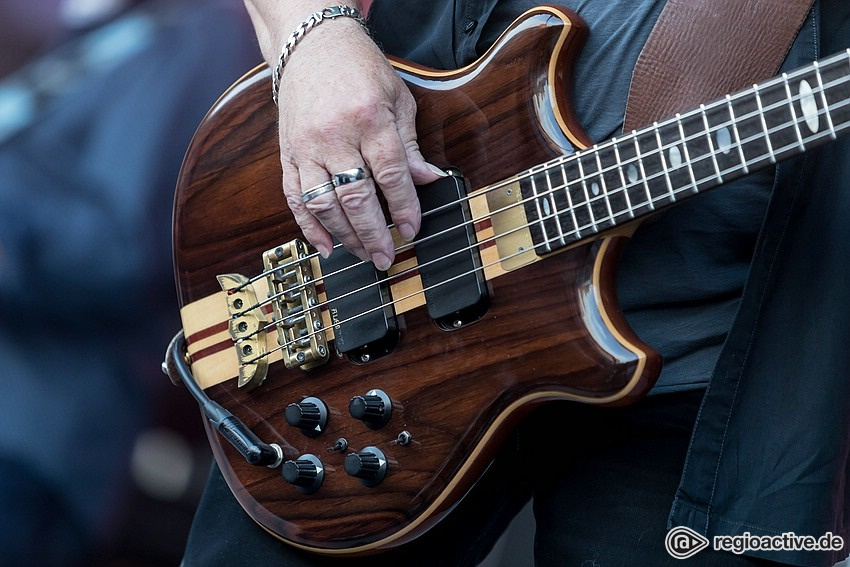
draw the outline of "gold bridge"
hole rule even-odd
[[[216,276],[225,294],[229,316],[228,330],[235,347],[239,364],[238,386],[250,389],[260,385],[267,375],[266,329],[269,325],[263,306],[270,305],[283,360],[287,367],[306,370],[327,362],[329,353],[313,271],[304,242],[297,239],[262,253],[264,272],[268,286],[268,296],[261,304],[257,299],[255,288],[246,277],[240,274],[227,274]]]

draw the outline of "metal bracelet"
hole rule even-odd
[[[304,37],[308,31],[327,19],[334,19],[338,17],[349,17],[355,19],[368,31],[366,21],[358,10],[346,5],[340,5],[327,7],[308,16],[296,29],[291,35],[283,47],[276,67],[272,75],[272,96],[274,103],[278,105],[279,88],[283,69],[297,43]]]

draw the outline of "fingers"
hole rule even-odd
[[[293,161],[283,158],[282,162],[283,168],[283,186],[287,204],[292,213],[304,236],[319,252],[323,257],[327,257],[333,249],[333,238],[321,223],[318,218],[309,211],[302,196],[302,183],[299,170]],[[313,185],[306,184],[303,192],[307,192]],[[318,179],[322,173],[312,175],[314,179]]]
[[[416,109],[414,99],[401,80],[369,38],[357,35],[333,36],[333,26],[311,32],[311,39],[300,46],[299,56],[287,66],[287,83],[281,92],[280,107],[281,160],[284,166],[284,191],[289,206],[308,241],[324,255],[330,253],[335,238],[361,259],[373,261],[378,269],[386,270],[395,257],[393,240],[388,227],[389,221],[394,224],[402,238],[412,241],[420,226],[421,212],[414,184],[432,181],[438,176],[425,165],[416,143],[415,123]],[[369,174],[367,178],[353,180],[329,190],[327,184],[335,174],[360,167]],[[378,194],[386,201],[389,219],[384,214]]]
[[[284,190],[289,206],[308,241],[326,258],[332,249],[334,236],[353,254],[366,261],[373,261],[378,269],[387,270],[394,259],[394,245],[377,195],[374,181],[361,153],[350,147],[339,154],[347,157],[330,157],[325,161],[302,161],[297,168],[293,167],[297,174],[290,173],[288,183],[285,175]],[[331,182],[333,175],[359,168],[363,170],[363,179],[349,179],[335,187]]]
[[[391,136],[389,141],[372,137],[359,156],[354,152],[347,158],[330,160],[323,165],[314,163],[303,166],[299,171],[300,188],[288,191],[294,198],[290,205],[306,238],[326,257],[332,248],[331,234],[360,259],[372,261],[378,269],[387,270],[394,259],[394,245],[377,194],[378,189],[383,194],[393,223],[403,239],[411,242],[420,228],[421,210],[414,186],[413,173],[425,184],[440,177],[415,150],[418,161],[414,170],[409,166],[408,153],[398,136]],[[331,181],[341,173],[360,170],[366,177],[362,179],[356,179],[334,185]],[[365,161],[362,166],[343,168],[342,163],[352,164],[358,159]]]
[[[318,140],[313,148],[299,148],[302,155],[325,157],[319,160],[302,157],[297,164],[295,155],[286,157],[288,175],[284,176],[284,190],[289,206],[306,237],[325,257],[332,248],[332,235],[360,259],[371,260],[381,271],[389,268],[395,256],[394,244],[376,191],[382,191],[392,220],[403,239],[412,240],[420,226],[420,209],[407,158],[408,153],[393,120],[384,116],[349,131],[340,128]],[[367,176],[328,190],[326,185],[335,174],[362,167]]]
[[[375,183],[385,198],[391,219],[402,238],[408,241],[412,240],[420,228],[421,216],[420,207],[412,179],[406,150],[397,131],[394,127],[381,136],[365,139],[363,143],[362,153],[372,171]]]
[[[396,113],[396,123],[398,135],[405,152],[412,181],[416,185],[423,185],[434,181],[446,175],[442,170],[426,162],[420,152],[417,141],[416,122],[416,104],[411,94],[406,90],[401,96]]]
[[[328,227],[333,234],[338,234],[342,243],[352,251],[362,249],[365,253],[365,259],[370,259],[379,270],[387,270],[394,259],[394,245],[378,200],[374,182],[370,177],[336,186],[336,197],[342,211],[341,217],[347,221],[347,227],[343,223],[335,230]],[[337,167],[330,170],[339,172],[344,170]],[[350,232],[345,231],[350,226]]]

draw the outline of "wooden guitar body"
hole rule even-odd
[[[244,77],[219,100],[202,123],[188,151],[177,188],[174,217],[174,265],[191,369],[209,397],[238,417],[263,441],[280,445],[287,461],[309,453],[321,459],[324,477],[320,487],[310,494],[283,480],[280,469],[250,465],[208,422],[209,441],[229,486],[246,512],[273,535],[299,547],[329,555],[365,554],[400,545],[422,534],[444,516],[480,477],[508,433],[524,415],[543,402],[566,400],[614,406],[636,400],[652,386],[660,368],[660,358],[631,332],[618,309],[614,291],[615,267],[626,233],[601,237],[517,267],[500,264],[496,245],[481,245],[481,257],[490,303],[480,319],[448,331],[435,325],[420,295],[394,305],[400,338],[386,356],[356,363],[336,351],[328,318],[329,361],[309,369],[291,368],[270,356],[265,380],[251,388],[238,387],[239,361],[229,329],[228,299],[216,276],[237,273],[250,277],[263,272],[263,252],[302,237],[282,195],[275,107],[269,94],[269,71],[263,67]],[[586,32],[575,16],[553,7],[541,7],[522,16],[479,62],[455,72],[434,71],[396,60],[394,64],[417,98],[419,143],[429,162],[460,170],[466,179],[470,196],[525,169],[590,145],[571,112],[568,99],[572,62]],[[327,406],[328,422],[319,435],[308,435],[285,422],[285,408],[307,397],[319,398]],[[386,476],[373,487],[345,472],[345,456],[367,447],[378,447],[386,457]],[[349,414],[349,401],[378,388],[391,398],[392,413],[385,425],[371,428]],[[423,286],[415,274],[390,286],[395,299]],[[475,222],[477,242],[494,242],[492,222]],[[471,208],[476,217],[487,216],[486,198]],[[332,449],[341,438],[348,444],[346,450]],[[415,253],[401,259],[415,268]],[[273,328],[269,333],[270,351],[275,341]],[[257,289],[258,301],[268,290]]]

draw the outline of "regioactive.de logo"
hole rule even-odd
[[[665,538],[665,546],[668,553],[675,559],[687,559],[709,546],[709,540],[700,534],[687,527],[680,526],[672,529],[668,532]]]

